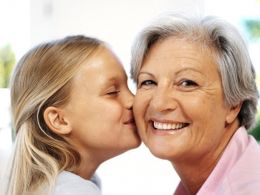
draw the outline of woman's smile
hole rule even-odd
[[[178,132],[182,130],[189,125],[188,123],[178,122],[165,122],[151,121],[151,125],[153,128],[153,132],[154,130],[156,134],[157,133],[164,135],[164,133],[168,133],[172,134]]]

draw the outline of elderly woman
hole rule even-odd
[[[233,26],[219,19],[213,17],[199,18],[186,18],[182,16],[169,15],[157,20],[141,32],[137,38],[132,50],[131,73],[134,80],[137,84],[137,91],[134,106],[134,113],[141,138],[152,154],[159,158],[170,160],[181,180],[174,194],[179,195],[197,194],[202,195],[216,194],[221,195],[241,194],[248,195],[259,194],[260,178],[260,148],[254,138],[247,133],[254,123],[258,94],[255,79],[255,73],[245,44],[238,32]]]

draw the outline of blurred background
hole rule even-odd
[[[12,146],[11,122],[10,117],[10,105],[8,83],[12,69],[23,54],[33,46],[41,42],[74,34],[82,34],[90,36],[94,36],[104,40],[110,44],[123,63],[127,72],[129,72],[130,51],[131,45],[138,31],[160,13],[168,11],[180,11],[186,13],[198,15],[215,15],[223,18],[234,24],[240,31],[247,42],[252,60],[257,72],[257,82],[259,87],[260,81],[260,0],[183,0],[0,0],[0,173],[4,171]],[[145,195],[172,194],[175,189],[179,179],[169,162],[157,159],[151,155],[143,145],[137,149],[128,152],[101,165],[97,172],[102,180],[103,195]],[[260,118],[258,113],[257,120],[257,126],[250,132],[260,141]],[[135,87],[130,79],[129,84],[132,91],[135,92]]]

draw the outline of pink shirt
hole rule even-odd
[[[256,141],[253,137],[249,135],[244,127],[240,127],[236,132],[230,141],[225,150],[222,156],[210,175],[198,192],[197,195],[260,195],[260,147]],[[181,182],[175,191],[174,195],[188,195]]]

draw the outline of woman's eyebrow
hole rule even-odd
[[[142,74],[144,74],[154,77],[154,74],[150,72],[142,71],[140,71],[138,75],[139,76]]]
[[[190,72],[195,73],[193,72],[200,74],[201,76],[205,76],[205,74],[199,70],[191,67],[186,67],[184,68],[179,70],[174,74],[177,75],[178,75],[184,72]]]
[[[197,69],[190,67],[186,67],[181,69],[177,71],[176,71],[175,75],[177,75],[183,72],[187,72],[191,71],[192,72],[196,72],[202,75],[204,75],[202,72]],[[148,75],[154,77],[154,74],[150,72],[144,71],[140,71],[138,75],[139,76],[143,74]]]

